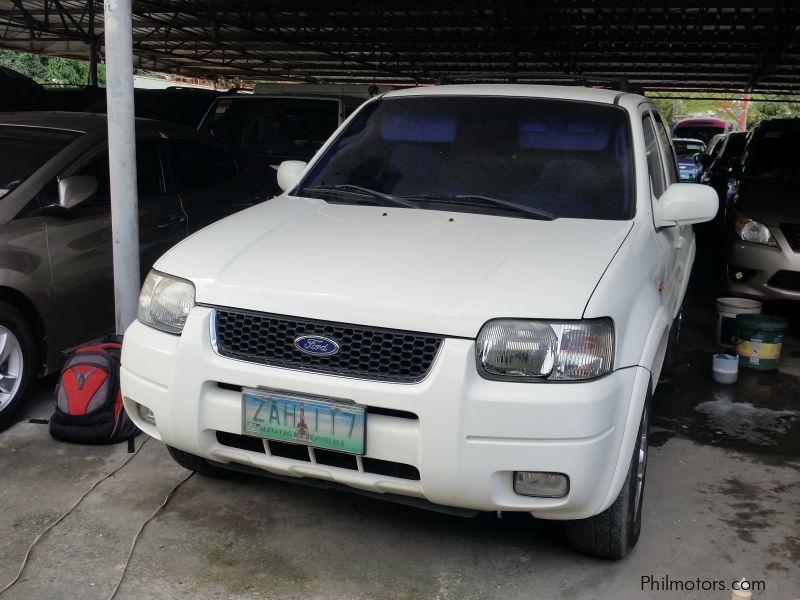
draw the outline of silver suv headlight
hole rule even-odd
[[[772,247],[779,247],[769,228],[765,225],[761,223],[737,214],[734,225],[735,231],[738,238],[751,243],[764,245]]]
[[[544,321],[509,319],[498,319],[487,322],[482,328],[476,341],[477,364],[480,374],[485,378],[520,381],[573,381],[597,378],[609,372],[613,364],[614,328],[610,318],[573,321]]]
[[[144,282],[139,299],[137,315],[138,321],[165,332],[175,334],[181,333],[189,313],[195,302],[195,289],[193,284],[186,280],[154,271],[150,271]]]

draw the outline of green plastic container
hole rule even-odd
[[[778,368],[783,339],[787,326],[787,322],[785,318],[767,315],[751,314],[741,314],[736,317],[736,335],[737,339],[736,350],[740,358],[740,366],[760,370],[773,370]]]

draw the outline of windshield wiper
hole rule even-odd
[[[480,206],[496,206],[527,215],[534,218],[542,220],[553,220],[558,217],[550,212],[517,204],[513,202],[491,197],[480,195],[463,194],[455,195],[447,195],[430,194],[426,195],[412,196],[422,200],[437,201],[454,204]]]
[[[331,194],[353,196],[358,196],[362,198],[367,198],[373,201],[379,200],[382,202],[374,202],[378,204],[407,207],[408,208],[415,208],[416,204],[410,200],[355,185],[347,184],[339,184],[328,186],[313,186],[302,188],[301,192],[306,192],[314,194]]]

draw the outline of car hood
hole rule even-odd
[[[155,269],[194,281],[197,303],[317,319],[475,338],[482,324],[493,317],[580,318],[597,283],[633,225],[631,221],[601,221],[569,219],[546,221],[444,211],[331,204],[320,200],[281,196],[218,222],[180,243],[157,262]]]
[[[798,187],[800,187],[800,178],[786,178],[778,179],[766,177],[744,179],[739,189],[736,205],[736,211],[746,217],[774,227],[782,223],[800,223],[800,201],[798,197]]]

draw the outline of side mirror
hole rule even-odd
[[[280,188],[284,191],[288,191],[294,187],[299,181],[307,165],[305,161],[289,160],[281,163],[278,168],[277,175],[277,182]]]
[[[734,158],[728,163],[727,172],[729,177],[736,179],[740,178],[742,173],[742,167],[740,159]]]
[[[700,154],[698,157],[698,162],[703,168],[708,169],[711,165],[713,161],[712,156],[708,154]]]
[[[88,175],[73,175],[60,180],[58,186],[59,204],[62,208],[69,209],[76,206],[90,197],[97,191],[98,185],[98,181],[94,176]]]
[[[714,219],[718,211],[719,203],[717,195],[714,189],[705,185],[689,183],[674,183],[668,188],[654,205],[656,212],[656,227],[665,227],[706,222]]]

